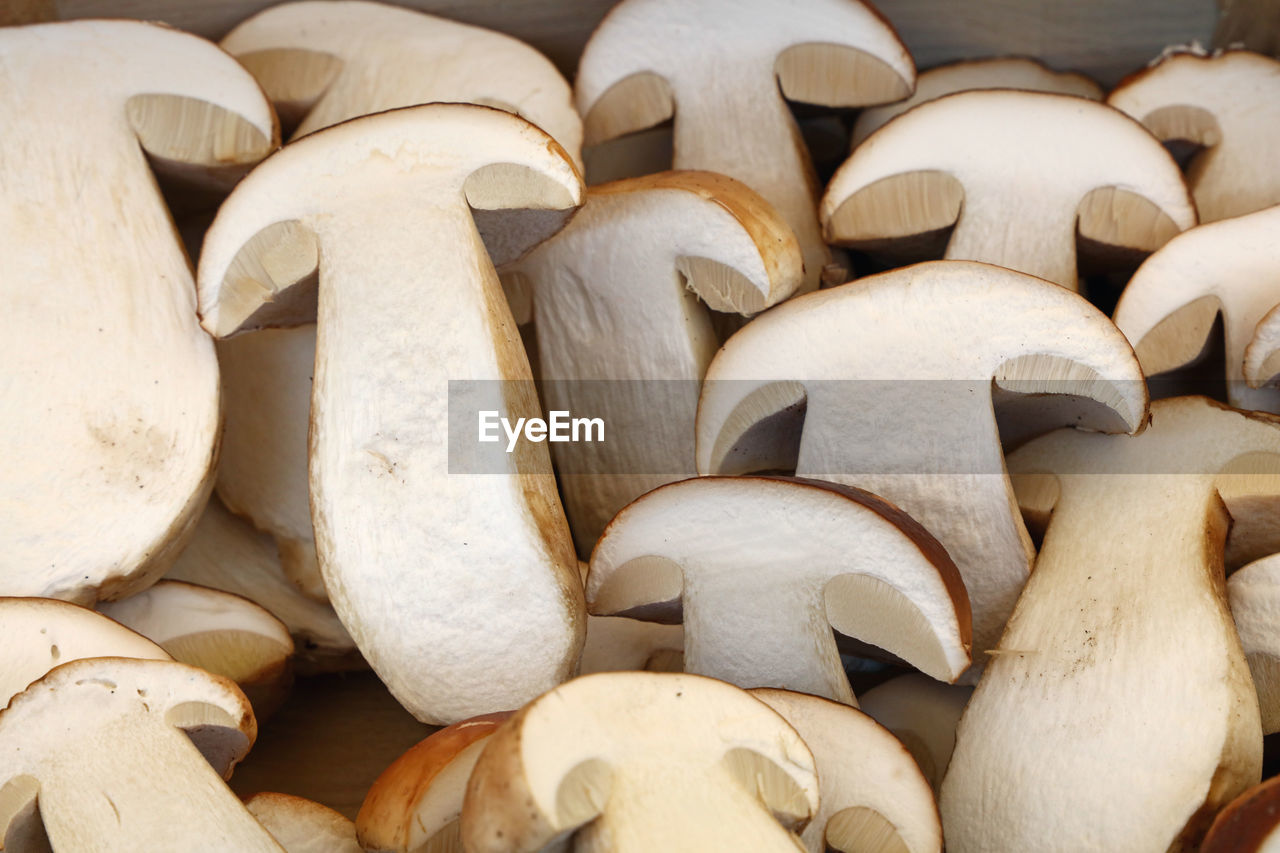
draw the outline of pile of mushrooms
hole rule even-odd
[[[918,71],[894,19],[919,24],[891,1],[887,18],[863,0],[619,0],[586,43],[572,83],[538,50],[504,33],[369,0],[275,2],[213,42],[164,24],[105,19],[0,26],[0,524],[0,850],[22,853],[156,850],[318,853],[773,851],[888,853],[1280,850],[1280,771],[1264,738],[1280,731],[1280,175],[1268,142],[1280,128],[1280,61],[1258,53],[1174,45],[1116,85],[1024,56],[974,56]]]

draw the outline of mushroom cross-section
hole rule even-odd
[[[287,853],[362,853],[353,822],[341,814],[314,801],[286,794],[265,792],[256,794],[246,800],[245,805],[254,818],[266,828]]]
[[[283,852],[269,833],[257,823],[222,780],[253,744],[257,728],[247,701],[230,681],[180,663],[95,657],[62,665],[15,697],[0,715],[0,836],[6,849],[129,853],[137,850]]]
[[[1107,246],[1142,252],[1153,252],[1177,233],[1196,225],[1196,212],[1175,161],[1136,121],[1105,105],[1073,96],[1025,91],[966,91],[937,99],[900,116],[866,139],[834,175],[821,202],[821,221],[829,242],[867,249],[953,227],[944,258],[989,262],[1044,278],[1073,290],[1078,288],[1076,235]]]
[[[399,700],[424,722],[452,722],[497,707],[516,707],[569,676],[581,646],[584,616],[580,579],[545,445],[526,442],[491,477],[449,473],[449,414],[451,381],[467,382],[488,406],[512,418],[538,415],[527,361],[497,277],[479,238],[469,207],[560,209],[580,203],[583,186],[571,161],[551,138],[514,115],[480,106],[437,104],[382,113],[326,129],[291,144],[251,173],[224,203],[206,239],[198,272],[204,326],[220,338],[248,328],[297,321],[296,307],[318,277],[318,331],[311,432],[311,500],[319,562],[334,608],[367,659]]]
[[[1280,203],[1280,178],[1270,170],[1257,167],[1273,158],[1274,140],[1280,129],[1280,62],[1267,56],[1240,49],[1204,56],[1195,52],[1176,52],[1125,80],[1108,97],[1108,103],[1137,119],[1161,141],[1190,143],[1203,148],[1188,163],[1187,179],[1203,222],[1210,222],[1255,211]]]
[[[588,146],[674,118],[674,168],[715,171],[740,179],[775,206],[796,234],[802,249],[808,290],[815,289],[831,255],[822,238],[815,211],[817,196],[813,168],[784,98],[831,107],[853,107],[899,100],[911,93],[916,73],[909,55],[888,24],[858,0],[781,0],[744,7],[733,0],[626,0],[613,8],[594,32],[583,54],[574,88]]]
[[[931,788],[902,742],[862,711],[811,695],[761,687],[750,693],[782,715],[800,734],[814,754],[820,781],[820,809],[800,837],[811,853],[860,853],[867,850],[910,853],[942,853],[942,827]]]
[[[697,465],[702,474],[730,474],[794,466],[797,474],[866,489],[897,505],[937,537],[960,569],[973,610],[974,664],[979,668],[994,645],[1029,572],[1034,551],[1010,491],[992,405],[992,385],[1014,392],[1072,395],[1096,403],[1087,423],[1091,428],[1114,432],[1139,430],[1146,418],[1146,388],[1131,348],[1109,320],[1075,293],[1017,272],[970,261],[918,264],[789,301],[753,321],[728,342],[709,367],[698,412]]]
[[[552,447],[572,529],[581,553],[588,553],[606,524],[625,504],[654,487],[695,474],[693,437],[699,386],[718,344],[707,309],[753,315],[788,297],[803,280],[802,259],[794,235],[770,205],[743,184],[720,175],[688,171],[641,177],[591,188],[585,204],[566,229],[502,271],[504,283],[514,281],[528,294],[536,327],[542,394],[548,408],[599,419],[613,432],[603,440],[560,443]]]
[[[532,853],[576,830],[575,849],[635,853],[684,850],[804,851],[795,835],[818,811],[818,784],[813,755],[800,736],[780,715],[744,691],[716,680],[686,674],[606,673],[581,677],[551,691],[526,706],[490,737],[469,781],[461,818],[462,848],[473,853]]]
[[[1066,94],[1101,101],[1104,93],[1098,84],[1083,74],[1055,71],[1035,59],[1023,57],[997,57],[993,58],[963,60],[932,68],[918,75],[915,90],[911,97],[895,103],[866,109],[859,113],[852,130],[852,146],[856,146],[892,119],[923,103],[957,92],[984,89],[1008,89]]]
[[[1222,314],[1227,398],[1235,407],[1280,413],[1280,390],[1260,386],[1268,349],[1265,343],[1254,344],[1262,320],[1280,301],[1280,208],[1272,208],[1218,222],[1209,223],[1177,236],[1144,262],[1127,284],[1114,313],[1115,322],[1133,344],[1146,374],[1155,375],[1194,363],[1206,349],[1218,315]]]
[[[1251,563],[1235,571],[1227,580],[1227,591],[1232,614],[1258,697],[1264,734],[1271,734],[1280,731],[1280,626],[1280,555],[1274,555]]]
[[[587,579],[587,599],[592,613],[684,622],[685,671],[719,678],[744,687],[781,687],[855,704],[831,629],[882,648],[939,680],[954,681],[970,663],[970,615],[962,580],[940,544],[900,510],[865,492],[824,483],[755,477],[704,477],[663,486],[630,504],[611,522],[594,550]]]
[[[251,77],[211,43],[167,27],[125,21],[85,21],[0,29],[0,120],[5,140],[0,166],[0,328],[0,363],[5,364],[0,404],[0,443],[6,459],[0,495],[0,594],[55,597],[86,604],[143,589],[163,574],[197,517],[210,489],[219,425],[217,366],[211,342],[199,328],[190,269],[148,162],[188,166],[208,179],[242,171],[268,153],[277,136],[270,107]]]
[[[960,723],[940,799],[949,850],[1017,851],[1107,849],[1134,851],[1194,850],[1216,810],[1261,776],[1262,736],[1257,699],[1228,605],[1223,573],[1223,548],[1231,522],[1220,491],[1232,480],[1256,478],[1267,457],[1280,456],[1280,418],[1233,410],[1203,398],[1183,397],[1153,402],[1150,427],[1136,438],[1062,429],[1027,444],[1008,457],[1020,504],[1029,511],[1051,514],[1036,567]],[[1280,488],[1269,493],[1272,518],[1280,508]]]

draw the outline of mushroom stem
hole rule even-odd
[[[1008,194],[1008,186],[1034,186],[1038,176],[1034,174],[1020,176],[1002,173],[999,177],[999,186],[985,187],[969,185],[963,202],[964,214],[958,219],[947,246],[945,258],[990,262],[1048,280],[1074,291],[1078,290],[1076,255],[1076,209],[1046,203],[1041,195],[1033,192]]]

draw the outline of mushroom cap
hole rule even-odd
[[[1227,578],[1227,592],[1233,617],[1258,695],[1264,735],[1280,731],[1280,636],[1276,635],[1280,622],[1280,554],[1255,561],[1235,571]]]
[[[1271,853],[1280,848],[1277,815],[1280,811],[1280,777],[1273,777],[1246,790],[1230,802],[1217,814],[1199,849],[1203,853]]]
[[[468,779],[488,739],[514,712],[501,712],[472,718],[446,727],[434,733],[410,749],[388,767],[371,786],[355,822],[360,841],[366,849],[407,853],[445,847],[450,837],[458,844],[459,821]]]
[[[332,809],[310,800],[281,793],[262,792],[245,799],[245,806],[258,822],[266,828],[287,853],[363,853],[363,849],[357,841],[355,828],[352,821]]]
[[[153,641],[106,617],[86,608],[57,600],[33,598],[0,598],[0,636],[5,637],[5,652],[0,657],[0,709],[8,704],[11,699],[57,666],[82,658],[123,657],[171,661],[170,655]]]

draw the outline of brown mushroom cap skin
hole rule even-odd
[[[1200,853],[1266,853],[1275,849],[1280,838],[1280,777],[1273,777],[1239,794],[1217,814],[1200,848]]]

